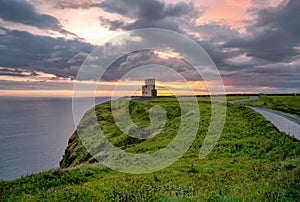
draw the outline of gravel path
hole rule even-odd
[[[282,112],[263,108],[248,106],[248,107],[257,112],[263,116],[275,126],[279,131],[284,132],[290,135],[295,137],[298,140],[300,140],[300,117],[298,116]],[[232,104],[245,101],[258,99],[258,96],[251,96],[247,99],[230,101],[231,105]]]
[[[276,128],[282,132],[284,132],[290,135],[295,137],[296,139],[300,140],[300,117],[293,115],[277,111],[268,109],[254,107],[248,106],[250,108],[254,110],[259,113],[272,123]]]

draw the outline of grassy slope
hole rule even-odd
[[[227,96],[226,99],[227,97],[227,101],[240,100],[247,99],[250,97],[248,96]]]
[[[243,102],[240,104],[248,105],[265,108],[281,111],[288,113],[297,114],[295,115],[300,115],[300,96],[268,96],[262,95],[256,100]]]
[[[98,164],[84,164],[74,167],[50,171],[21,178],[11,182],[0,182],[0,201],[108,201],[175,201],[234,201],[273,201],[277,200],[284,201],[291,200],[297,201],[300,197],[300,143],[291,137],[279,132],[267,121],[260,115],[241,105],[228,105],[225,128],[217,145],[209,156],[202,160],[198,160],[198,153],[208,127],[210,119],[209,103],[205,100],[199,104],[201,112],[201,122],[196,139],[191,147],[185,155],[170,167],[152,174],[132,175],[115,172]],[[136,101],[131,104],[131,113],[134,121],[139,125],[149,124],[148,113],[150,106],[159,103],[165,107],[168,115],[167,127],[161,134],[154,138],[143,142],[123,135],[114,124],[109,110],[110,104],[106,103],[96,107],[99,121],[108,137],[115,145],[132,152],[147,152],[154,151],[168,144],[176,133],[176,129],[180,121],[178,119],[180,110],[177,101],[160,99],[149,102],[145,101]],[[70,154],[65,156],[61,166],[67,167],[90,161],[92,159],[80,144],[78,137],[74,133],[66,152]]]

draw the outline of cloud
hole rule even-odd
[[[300,85],[299,81],[300,73],[299,69],[300,67],[300,62],[296,62],[298,63],[292,66],[290,64],[282,63],[276,63],[261,65],[254,66],[251,68],[244,69],[243,71],[236,71],[228,72],[224,73],[229,75],[224,77],[225,83],[231,86],[246,86],[254,88],[255,87],[260,87],[264,86],[265,87],[277,89],[277,92],[292,92],[286,89],[294,89],[294,92],[300,89]]]
[[[89,54],[87,53],[78,53],[78,54],[74,56],[66,62],[69,64],[75,65],[78,64],[76,65],[81,65],[83,61],[87,58]]]
[[[213,22],[205,25],[196,26],[191,28],[190,37],[195,33],[200,36],[194,38],[202,45],[212,58],[216,64],[226,84],[236,86],[245,86],[251,88],[258,88],[265,87],[269,89],[278,89],[278,91],[286,91],[283,89],[300,88],[299,78],[300,74],[300,64],[299,60],[300,50],[300,22],[298,19],[298,12],[300,8],[300,1],[290,0],[277,5],[278,6],[260,9],[256,8],[251,10],[253,16],[253,20],[248,22],[246,29],[247,32],[242,34],[230,28],[226,25],[219,25]]]
[[[174,30],[192,37],[208,52],[219,69],[226,84],[239,86],[276,88],[281,89],[293,87],[299,87],[300,66],[298,60],[300,53],[300,22],[298,18],[298,12],[300,8],[300,2],[296,0],[283,0],[283,4],[281,0],[252,0],[253,4],[247,15],[249,18],[247,22],[241,22],[245,27],[245,32],[241,33],[227,23],[211,21],[220,19],[211,18],[201,21],[202,13],[199,2],[185,3],[187,2],[168,3],[171,1],[153,0],[76,0],[72,1],[66,0],[55,0],[51,1],[41,0],[30,0],[31,4],[26,1],[10,0],[0,0],[0,17],[9,22],[14,22],[37,27],[41,29],[63,32],[67,33],[55,17],[39,13],[33,5],[44,3],[56,13],[55,9],[79,9],[75,12],[80,12],[85,8],[84,12],[99,12],[99,20],[102,26],[113,31],[120,31],[144,28],[160,28]],[[90,51],[95,47],[91,45],[80,40],[68,40],[61,38],[56,38],[38,36],[25,32],[0,28],[0,65],[15,68],[24,68],[28,70],[46,72],[64,76],[75,76],[81,63]],[[104,80],[115,81],[122,77],[126,71],[143,64],[154,63],[172,67],[191,80],[200,80],[183,61],[173,58],[164,58],[156,52],[145,51],[127,54],[115,61],[111,68],[104,76]],[[232,4],[242,6],[241,2],[228,0]],[[6,74],[17,74],[18,72],[6,72]],[[207,12],[214,11],[212,6]],[[153,38],[154,43],[160,41]],[[4,70],[0,74],[5,74]]]
[[[80,66],[80,62],[74,63],[70,63],[69,60],[79,53],[89,53],[94,47],[93,45],[77,40],[67,40],[63,38],[54,38],[43,36],[34,35],[24,31],[10,30],[4,28],[0,26],[0,30],[3,30],[4,34],[1,36],[0,47],[0,66],[15,68],[20,68],[45,72],[63,76],[75,76]],[[83,62],[85,58],[81,58]]]
[[[120,20],[113,20],[107,19],[101,16],[100,15],[99,19],[102,26],[108,28],[110,30],[116,30],[120,28],[124,25],[124,22]]]
[[[61,30],[61,25],[55,17],[49,15],[41,14],[34,8],[34,6],[27,2],[22,0],[0,0],[0,18],[4,19],[4,20],[23,24],[37,27],[43,29]]]
[[[201,78],[194,68],[188,63],[180,57],[173,55],[165,54],[165,53],[153,50],[142,50],[140,51],[132,52],[118,59],[110,66],[101,79],[104,81],[117,81],[121,79],[125,74],[133,70],[138,67],[145,65],[154,64],[150,67],[154,67],[157,65],[161,65],[169,68],[176,71],[177,73],[182,75],[186,80],[192,81],[196,81],[201,80]],[[171,78],[165,71],[165,73],[161,72],[161,74],[166,74],[164,81],[173,81],[174,77]],[[130,80],[134,80],[136,78],[126,78]],[[151,72],[151,70],[148,71]]]
[[[69,35],[77,38],[79,37],[75,34],[64,29],[63,27],[57,19],[58,18],[52,17],[54,16],[39,13],[32,4],[24,0],[0,0],[0,18],[8,22],[20,23],[20,24],[37,27],[37,28],[45,30],[49,30],[56,31],[66,36]]]
[[[21,69],[17,69],[9,68],[0,67],[0,76],[12,76],[21,77],[36,76],[37,74],[33,71],[26,71]]]
[[[91,0],[51,0],[51,4],[53,4],[55,8],[62,9],[70,8],[73,9],[80,9],[78,8],[86,9],[90,7],[90,5],[94,2]]]
[[[101,8],[108,12],[120,15],[134,22],[120,22],[105,20],[101,16],[101,22],[106,22],[110,29],[116,29],[121,28],[125,30],[129,30],[143,28],[161,28],[173,30],[182,32],[180,25],[184,18],[194,18],[199,15],[199,11],[195,9],[194,4],[190,3],[189,4],[181,2],[174,4],[168,4],[162,1],[154,0],[124,0],[120,1],[116,0],[105,0],[102,2],[97,4],[93,4],[92,6]]]
[[[237,47],[243,49],[247,54],[249,56],[262,59],[271,62],[290,62],[300,55],[299,47],[300,39],[300,21],[298,20],[299,16],[298,14],[300,7],[300,1],[290,0],[285,4],[281,4],[277,7],[273,8],[268,8],[255,11],[256,15],[256,19],[255,23],[248,27],[249,36],[241,38],[236,38],[231,40],[227,42],[226,47]]]

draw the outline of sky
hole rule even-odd
[[[168,0],[20,0],[0,0],[0,96],[72,96],[74,83],[80,82],[86,85],[96,82],[101,88],[96,92],[96,96],[110,96],[116,85],[141,86],[143,82],[123,78],[125,66],[128,70],[144,64],[159,64],[167,66],[182,74],[198,95],[207,93],[204,83],[185,60],[175,55],[170,55],[154,50],[144,50],[125,54],[114,62],[100,81],[94,81],[90,79],[77,81],[76,77],[82,64],[93,50],[104,45],[111,38],[132,30],[146,28],[160,28],[175,31],[193,39],[209,54],[216,66],[224,83],[226,93],[300,93],[300,22],[298,13],[300,9],[300,0],[198,0],[190,1]],[[166,94],[169,85],[176,89],[182,94],[185,94],[185,88],[181,81],[171,80],[159,80],[157,84],[160,88],[160,95]],[[140,90],[137,86],[134,94],[139,94]],[[123,96],[130,92],[123,92]]]

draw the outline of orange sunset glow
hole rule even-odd
[[[95,48],[100,47],[113,37],[131,30],[143,28],[162,28],[182,33],[196,42],[205,49],[218,69],[223,80],[226,93],[269,92],[298,92],[299,46],[296,30],[282,22],[292,13],[288,10],[298,7],[294,1],[282,0],[257,1],[253,0],[213,0],[209,1],[199,0],[193,1],[163,0],[137,1],[133,0],[114,2],[117,0],[83,0],[67,1],[25,0],[21,2],[13,1],[3,3],[2,8],[13,9],[15,7],[22,10],[29,19],[15,18],[11,15],[0,14],[0,35],[4,40],[0,40],[0,50],[1,54],[0,65],[0,96],[52,96],[67,97],[72,96],[72,91],[78,71],[87,57]],[[164,61],[163,64],[179,72],[187,79],[187,83],[177,83],[171,80],[159,82],[160,90],[158,95],[170,95],[167,91],[168,85],[174,87],[179,94],[188,94],[183,86],[188,85],[193,89],[195,94],[204,94],[208,93],[204,83],[186,68],[184,64],[176,61],[180,56],[163,52],[155,49],[152,53],[137,53],[116,61],[115,65],[119,65],[120,70],[126,66],[131,68],[144,62],[155,64]],[[117,86],[119,74],[117,70],[113,70],[107,74],[109,78],[101,81],[98,85],[103,87],[96,92],[97,96],[113,96],[113,86]],[[137,90],[140,86],[142,81],[128,79],[127,85],[136,85]],[[114,93],[120,95],[133,94],[128,91]],[[89,80],[79,82],[94,83],[98,81]],[[265,33],[273,33],[269,39]],[[273,23],[271,19],[275,19],[279,23]],[[285,34],[279,30],[286,30]]]

